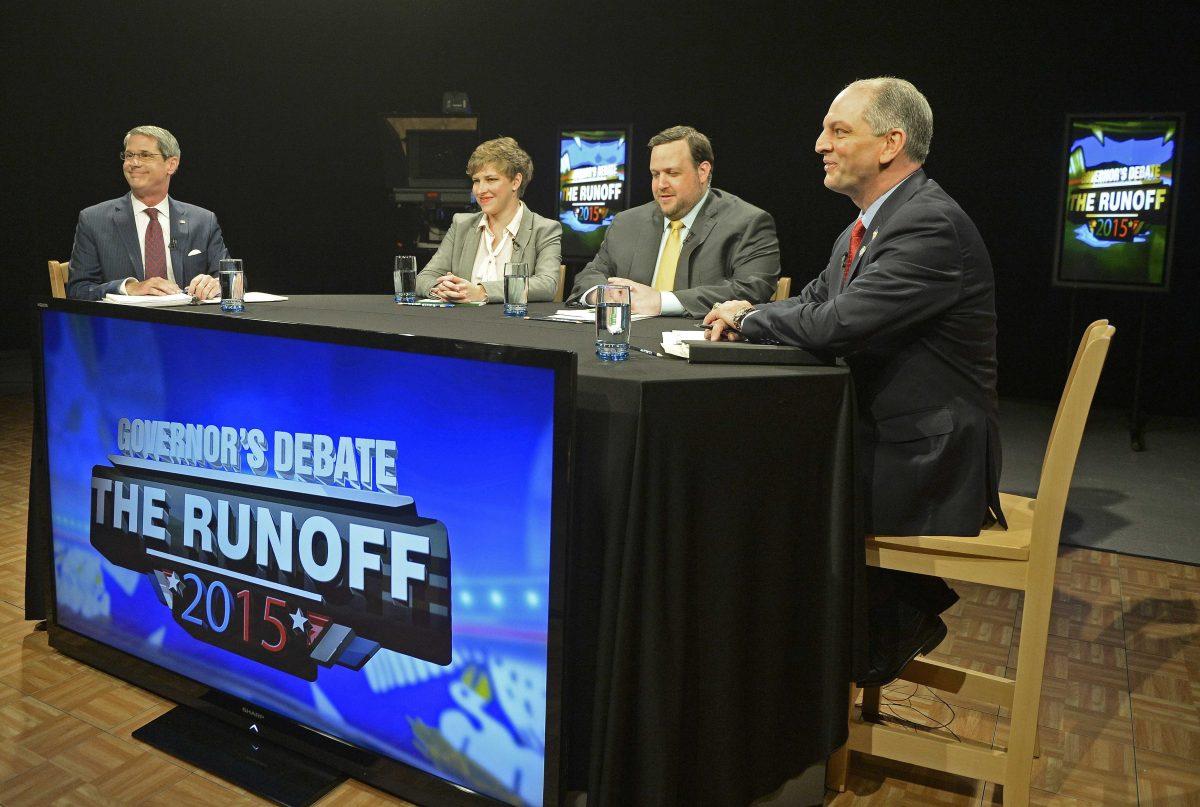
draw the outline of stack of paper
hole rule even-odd
[[[187,305],[193,300],[190,294],[182,293],[167,295],[138,295],[106,294],[105,302],[146,307],[157,307]]]
[[[678,330],[666,331],[662,333],[662,346],[664,351],[671,355],[686,359],[690,358],[689,342],[704,341],[707,333],[703,330],[691,329],[689,330]]]
[[[177,294],[167,295],[134,295],[106,294],[104,302],[145,307],[167,307],[193,304],[192,296],[182,292]],[[285,301],[289,297],[260,292],[247,292],[244,297],[245,303],[252,303]],[[220,298],[212,298],[197,302],[197,304],[220,304]]]
[[[582,309],[563,309],[556,311],[554,314],[538,318],[540,319],[563,322],[569,322],[589,324],[594,324],[596,320],[595,308],[584,308]],[[630,319],[634,321],[650,318],[653,315],[643,314],[633,314]]]
[[[244,294],[244,301],[249,303],[270,302],[285,301],[289,299],[287,296],[251,291]],[[219,298],[202,301],[206,304],[220,302]]]

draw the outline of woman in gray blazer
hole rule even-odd
[[[532,212],[520,199],[533,174],[532,160],[513,138],[503,137],[483,143],[474,150],[467,164],[467,175],[471,177],[473,194],[481,209],[479,213],[457,214],[436,253],[417,277],[417,294],[453,302],[502,302],[505,263],[527,263],[530,276],[528,302],[554,300],[561,260],[561,224]]]

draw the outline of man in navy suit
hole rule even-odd
[[[228,256],[217,220],[213,212],[168,197],[168,185],[180,162],[180,148],[174,135],[158,126],[138,126],[126,134],[121,155],[124,174],[131,191],[127,195],[85,209],[80,213],[71,256],[67,293],[73,299],[102,300],[106,294],[163,295],[184,291],[202,299],[220,296],[216,275],[219,260]]]
[[[1004,521],[999,502],[1000,449],[996,392],[996,323],[992,264],[972,219],[922,170],[932,135],[932,113],[924,96],[908,81],[887,77],[854,82],[834,98],[815,148],[822,157],[825,187],[850,197],[861,213],[838,238],[826,269],[795,298],[760,306],[734,300],[714,306],[704,321],[713,325],[710,338],[777,342],[844,357],[854,377],[858,408],[856,457],[868,531],[877,535],[977,535],[983,525]],[[871,669],[859,678],[863,686],[877,686],[892,680],[916,654],[932,650],[947,633],[939,614],[956,601],[956,594],[938,578],[868,569]]]

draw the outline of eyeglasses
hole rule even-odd
[[[143,162],[162,156],[160,153],[143,151],[139,152],[123,151],[119,153],[119,159],[123,162],[138,160]]]

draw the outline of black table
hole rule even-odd
[[[505,318],[497,307],[403,308],[384,296],[297,296],[283,303],[249,305],[241,317],[576,351],[578,355],[577,424],[572,530],[569,546],[563,717],[567,787],[588,790],[590,805],[669,804],[742,805],[771,792],[844,742],[852,654],[861,652],[861,533],[855,526],[851,449],[854,404],[845,368],[697,365],[635,353],[624,363],[604,363],[595,358],[592,326]],[[632,344],[657,349],[661,331],[695,326],[691,319],[663,318],[634,322]],[[182,316],[223,316],[215,305],[178,310]],[[531,315],[551,313],[557,304],[531,305]]]

